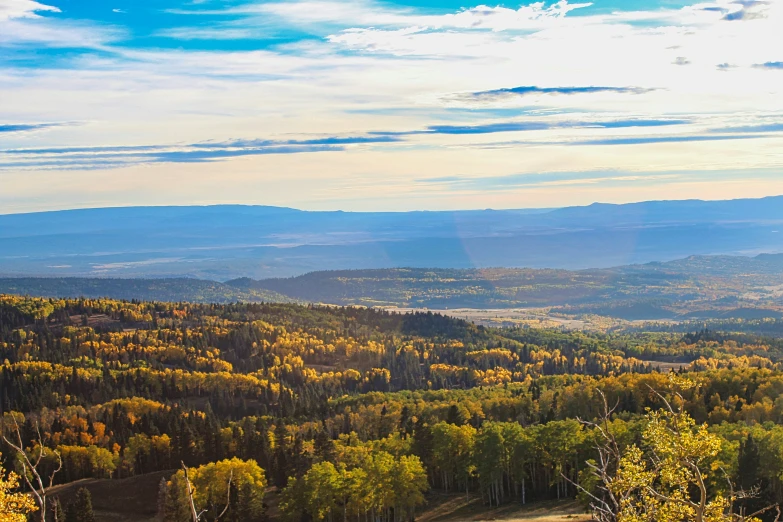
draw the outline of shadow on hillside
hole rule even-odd
[[[428,496],[428,506],[415,519],[420,522],[492,521],[497,520],[507,521],[554,522],[584,522],[590,520],[590,516],[585,514],[581,506],[572,500],[562,501],[551,501],[532,503],[525,506],[515,502],[496,508],[489,509],[477,496],[472,495],[471,500],[467,501],[465,495],[448,495],[440,493],[433,493]]]

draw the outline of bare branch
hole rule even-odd
[[[227,485],[227,497],[226,504],[223,510],[217,517],[215,520],[218,520],[224,516],[229,508],[230,504],[230,500],[231,490],[233,475],[233,468],[230,473]]]
[[[45,522],[46,518],[47,494],[47,489],[53,486],[55,476],[61,469],[63,465],[61,455],[56,451],[52,451],[58,457],[59,465],[53,472],[49,478],[49,486],[47,487],[41,474],[38,469],[45,455],[46,451],[41,434],[40,427],[36,422],[38,454],[33,463],[24,447],[24,443],[22,439],[21,430],[15,416],[11,412],[11,417],[14,423],[14,428],[17,442],[12,442],[4,433],[2,437],[6,444],[13,449],[21,460],[23,471],[22,476],[26,484],[32,493],[40,512],[40,521]]]
[[[189,506],[193,522],[199,522],[201,519],[209,510],[208,508],[198,511],[195,505],[194,496],[194,491],[192,483],[189,476],[189,470],[182,460],[181,463],[186,484]],[[231,490],[233,479],[233,468],[230,472],[227,485],[227,494],[226,503],[223,509],[215,519],[216,522],[221,519],[227,512],[230,506]]]
[[[194,494],[192,484],[189,477],[188,468],[184,463],[182,460],[181,464],[184,472],[184,476],[186,484],[188,496],[189,505],[193,522],[199,522],[200,519],[204,512],[203,510],[201,513],[197,512],[194,501]]]

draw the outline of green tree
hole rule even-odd
[[[313,465],[303,478],[304,504],[307,511],[315,520],[333,520],[333,516],[338,506],[338,499],[342,496],[340,491],[341,487],[340,475],[331,462],[322,462]]]
[[[461,484],[466,492],[468,490],[473,470],[473,461],[472,457],[476,434],[476,429],[469,425],[458,426],[444,422],[439,422],[432,427],[433,466],[440,477],[442,486],[447,490],[453,489],[457,484]]]
[[[427,476],[420,459],[416,456],[403,456],[394,464],[392,478],[392,487],[394,494],[394,502],[395,516],[398,520],[413,519],[417,507],[425,503],[424,492],[428,490]]]
[[[490,506],[499,505],[503,500],[503,490],[504,468],[506,459],[505,442],[502,426],[496,423],[485,423],[479,431],[475,439],[475,445],[473,455],[480,486],[483,492],[489,500]]]
[[[85,488],[80,488],[77,493],[73,501],[70,502],[66,510],[65,521],[68,522],[95,522],[95,517],[92,506],[92,501],[90,492]]]

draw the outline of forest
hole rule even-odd
[[[390,268],[386,269],[318,271],[294,277],[256,280],[245,278],[221,281],[181,278],[144,279],[44,277],[0,278],[0,293],[46,297],[110,297],[114,299],[154,301],[184,301],[201,303],[268,302],[315,303],[442,310],[458,308],[489,309],[536,308],[568,316],[596,315],[627,320],[754,319],[783,317],[783,255],[762,255],[755,257],[729,256],[695,256],[670,262],[620,266],[606,269],[568,270],[517,268],[456,269],[432,268]]]
[[[397,314],[371,308],[258,303],[204,304],[128,300],[32,298],[0,295],[0,411],[2,418],[0,509],[14,514],[8,520],[93,520],[88,489],[66,499],[57,493],[80,479],[123,480],[149,476],[159,481],[154,498],[143,499],[154,508],[150,521],[410,521],[426,506],[435,492],[478,499],[487,507],[575,498],[598,520],[703,520],[707,521],[774,520],[783,495],[783,340],[758,321],[723,329],[656,329],[607,333],[525,328],[490,328],[431,313]]]

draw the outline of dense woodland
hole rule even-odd
[[[42,299],[0,296],[0,408],[3,420],[3,467],[18,474],[12,491],[29,492],[23,479],[32,461],[41,475],[62,484],[88,477],[115,479],[168,470],[157,499],[161,521],[193,521],[192,507],[198,507],[200,520],[315,520],[400,521],[413,519],[433,490],[481,498],[487,506],[576,497],[589,503],[589,492],[598,490],[588,464],[596,460],[601,431],[586,422],[605,417],[605,404],[617,405],[605,425],[624,449],[643,445],[656,420],[650,414],[674,404],[713,441],[702,459],[712,504],[729,495],[728,483],[757,493],[743,503],[754,506],[783,501],[783,340],[754,333],[706,330],[595,334],[522,328],[492,329],[429,313],[400,315],[366,308],[313,307],[290,304],[238,304],[212,305],[84,299]],[[689,384],[673,390],[671,376],[659,368],[663,362],[681,361],[678,379]],[[58,520],[60,505],[54,497],[45,506],[47,520]]]

